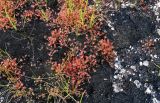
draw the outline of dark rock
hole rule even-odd
[[[126,9],[122,9],[118,12],[111,12],[109,15],[113,14],[110,17],[112,22],[115,29],[114,40],[114,44],[116,48],[116,49],[120,49],[127,48],[131,45],[133,45],[137,43],[137,41],[146,37],[153,35],[155,35],[155,24],[153,18],[149,15],[141,11],[134,9],[128,8],[124,8]]]

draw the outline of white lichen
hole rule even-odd
[[[140,88],[142,84],[140,84],[142,83],[137,80],[135,80],[134,83],[138,89],[139,88]]]

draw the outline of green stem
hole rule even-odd
[[[85,93],[85,90],[82,94],[79,102],[82,103],[82,100]]]
[[[5,9],[5,13],[7,18],[8,18],[10,23],[15,30],[17,30],[17,27],[16,26],[12,21],[8,13],[7,12],[6,7]]]

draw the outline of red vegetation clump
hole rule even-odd
[[[88,80],[90,77],[89,73],[92,69],[93,70],[94,67],[96,63],[96,61],[95,57],[91,55],[89,56],[85,56],[83,52],[81,52],[79,56],[72,56],[67,58],[67,60],[63,60],[62,63],[53,62],[55,63],[53,63],[53,67],[52,67],[54,71],[58,74],[63,74],[68,78],[69,78],[71,83],[71,87],[75,89],[76,88],[83,82],[86,80]]]
[[[114,54],[112,43],[107,39],[108,40],[103,39],[99,41],[99,49],[102,53],[102,55],[104,55],[106,60],[110,63],[113,63],[115,56],[115,52]]]
[[[49,44],[47,45],[51,46],[54,45],[56,41],[58,38],[59,37],[63,35],[63,34],[60,29],[56,29],[51,32],[51,36],[48,37]]]
[[[51,18],[52,10],[48,7],[47,6],[47,2],[44,0],[40,1],[35,1],[31,2],[31,4],[30,8],[24,11],[22,16],[26,21],[30,21],[33,19],[31,18],[39,19],[43,21],[44,21],[48,22]]]
[[[143,41],[142,42],[142,48],[146,51],[150,51],[150,52],[154,49],[155,43],[155,41],[153,39],[149,38]]]
[[[25,10],[23,13],[22,17],[25,18],[26,21],[31,21],[32,17],[33,19],[34,14],[33,10]]]
[[[53,21],[57,24],[58,28],[54,29],[51,33],[51,36],[47,38],[49,42],[48,44],[50,48],[50,52],[49,56],[57,55],[56,54],[57,52],[61,52],[58,50],[61,49],[67,48],[61,60],[55,61],[50,61],[53,63],[52,66],[52,71],[53,69],[56,74],[62,74],[66,76],[69,80],[70,84],[72,88],[78,88],[85,80],[89,80],[90,74],[91,71],[96,69],[94,68],[99,65],[97,62],[97,57],[101,57],[98,55],[102,55],[103,59],[110,64],[113,63],[115,55],[112,44],[109,40],[105,40],[101,38],[105,38],[105,33],[101,32],[100,23],[99,24],[98,20],[95,20],[96,16],[96,13],[94,9],[95,9],[93,5],[91,7],[87,6],[89,5],[87,1],[83,0],[66,0],[62,6],[57,18]],[[74,53],[70,53],[70,51],[72,52]]]
[[[91,0],[91,4],[89,0],[58,0],[61,7],[61,10],[55,16],[56,12],[49,7],[50,3],[48,0],[0,0],[0,29],[4,30],[8,29],[12,29],[19,30],[16,34],[24,34],[23,36],[28,44],[37,43],[32,47],[39,46],[37,42],[31,41],[33,40],[40,39],[42,35],[38,36],[32,34],[37,34],[35,25],[32,26],[32,23],[43,22],[44,24],[47,23],[48,30],[53,29],[51,32],[51,36],[48,37],[48,44],[50,51],[50,60],[47,61],[47,63],[51,63],[51,68],[54,72],[49,74],[48,72],[45,74],[34,73],[36,71],[41,69],[38,69],[32,72],[27,70],[25,75],[18,66],[16,59],[4,59],[0,64],[0,77],[3,79],[0,83],[4,86],[16,97],[27,97],[32,96],[36,93],[37,99],[42,98],[48,95],[47,100],[51,97],[50,93],[54,96],[58,96],[63,98],[64,95],[67,94],[64,98],[72,97],[69,94],[77,94],[81,92],[80,87],[85,81],[89,81],[90,77],[90,73],[96,70],[98,66],[103,65],[101,61],[105,60],[110,63],[114,61],[114,53],[112,43],[108,40],[104,40],[105,36],[105,33],[103,33],[100,26],[102,23],[99,17],[96,1]],[[38,57],[38,58],[27,61],[30,56],[30,52],[25,55],[25,58],[28,64],[30,64],[35,63],[36,68],[41,68],[41,66],[44,62]],[[46,41],[39,41],[42,42],[42,49],[40,48],[34,49],[43,52],[44,48],[43,47]],[[30,28],[30,24],[32,28],[29,36],[25,30],[31,29]],[[20,63],[23,68],[26,62],[22,60],[22,64]],[[28,88],[28,86],[33,87],[34,91],[32,89]],[[26,84],[31,81],[35,82],[33,83]],[[37,22],[29,22],[33,20]],[[24,28],[16,28],[22,26]],[[59,93],[63,96],[59,96],[58,92]],[[25,25],[27,22],[29,25]],[[29,73],[33,73],[31,76]],[[5,54],[4,52],[1,54]]]
[[[95,8],[93,7],[89,7],[88,1],[82,0],[66,0],[63,4],[57,18],[54,21],[55,23],[60,25],[60,27],[61,27],[68,32],[73,31],[71,32],[82,30],[86,30],[91,27],[94,23],[92,22],[95,22]]]
[[[0,3],[0,29],[4,29],[3,30],[11,28],[12,30],[12,28],[16,30],[17,28],[16,29],[17,21],[15,17],[16,13],[15,15],[15,10],[22,6],[26,1],[27,0],[1,0]]]
[[[4,73],[3,74],[7,79],[13,86],[13,88],[18,90],[23,89],[24,89],[23,83],[21,81],[22,74],[20,70],[17,66],[16,59],[5,59],[7,60],[3,60],[0,64],[0,73]]]
[[[0,64],[0,73],[3,73],[8,76],[6,77],[9,79],[15,79],[16,77],[16,81],[20,80],[20,79],[22,75],[20,70],[17,66],[16,59],[5,59],[7,60],[3,60]],[[13,77],[15,78],[12,78]]]
[[[8,82],[7,86],[8,85],[9,85],[8,88],[9,88],[11,93],[13,93],[13,96],[14,98],[19,97],[31,95],[30,90],[27,90],[22,81],[22,78],[24,75],[18,67],[17,64],[16,59],[7,59],[3,60],[0,64],[0,74],[2,74],[2,78],[7,80]]]

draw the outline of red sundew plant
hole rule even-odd
[[[28,23],[29,20],[30,22],[33,17],[38,18],[43,21],[44,21],[48,22],[51,16],[51,12],[52,13],[50,9],[46,9],[45,11],[42,9],[38,9],[34,10],[25,10],[22,16]]]
[[[58,74],[63,74],[68,78],[70,79],[71,87],[73,91],[79,87],[85,80],[89,80],[90,76],[88,73],[92,70],[93,70],[94,67],[96,63],[96,61],[95,57],[91,55],[89,56],[85,56],[83,52],[82,52],[78,55],[80,56],[72,56],[72,54],[69,54],[68,58],[67,59],[62,61],[62,63],[60,63],[54,62],[52,67],[52,71],[53,70]]]
[[[23,5],[26,1],[27,0],[1,0],[0,3],[0,29],[6,30],[4,29],[13,29],[17,30],[17,26],[16,28],[17,24],[17,21],[15,17],[16,16],[15,11],[17,9]]]
[[[51,33],[51,35],[52,36],[48,37],[49,44],[47,45],[51,46],[54,45],[56,41],[58,38],[59,37],[63,35],[60,29],[55,29],[57,30],[53,30]]]
[[[1,69],[0,67],[0,73],[5,73],[3,74],[7,75],[7,78],[10,79],[13,77],[16,77],[16,81],[20,79],[22,75],[21,74],[20,68],[19,70],[17,67],[16,59],[11,60],[9,59],[5,59],[7,60],[3,60],[0,65]],[[12,82],[14,82],[13,80]]]
[[[96,16],[95,8],[94,6],[90,7],[87,5],[89,5],[87,0],[86,1],[84,0],[65,0],[64,4],[62,6],[57,18],[53,21],[58,24],[62,27],[63,27],[63,29],[69,32],[70,31],[74,31],[72,32],[76,31],[79,32],[79,30],[85,30],[92,27],[94,24]]]
[[[21,80],[23,75],[21,71],[18,67],[16,61],[16,59],[7,59],[3,60],[0,64],[0,73],[4,79],[5,77],[8,82],[5,87],[9,87],[8,88],[11,93],[13,93],[13,97],[20,97],[25,95],[29,95],[28,94],[26,90],[26,87],[24,85]]]
[[[31,21],[31,20],[33,17],[34,16],[34,12],[31,10],[25,10],[23,13],[22,17],[23,17],[25,21]]]
[[[36,16],[40,18],[40,20],[48,22],[50,20],[52,12],[48,7],[45,11],[43,9],[37,10],[35,10],[35,12]]]
[[[99,41],[99,48],[100,46],[99,50],[103,53],[101,54],[104,55],[106,60],[110,63],[113,63],[115,56],[115,52],[114,54],[112,43],[107,39],[108,40],[103,39]]]
[[[51,36],[48,37],[48,45],[50,49],[49,57],[50,56],[51,57],[52,69],[56,75],[59,75],[59,77],[64,77],[67,81],[66,85],[70,85],[69,86],[70,93],[76,95],[83,91],[80,87],[85,83],[90,80],[90,73],[96,71],[96,70],[98,66],[104,63],[103,60],[109,63],[110,67],[114,61],[115,55],[113,48],[114,49],[112,44],[108,39],[104,39],[106,34],[101,31],[101,26],[103,23],[98,21],[98,17],[96,13],[96,10],[94,6],[89,6],[88,1],[82,0],[65,0],[64,4],[63,4],[58,16],[54,21],[54,22],[57,26],[57,28],[51,31]],[[55,55],[59,54],[60,50],[64,51],[59,59],[55,59],[54,56]]]
[[[32,18],[40,19],[41,20],[47,22],[51,20],[52,10],[48,7],[47,6],[47,2],[44,0],[40,0],[42,1],[35,1],[31,2],[31,4],[30,9],[25,10],[22,16],[24,19],[25,20],[28,22],[29,20],[30,22]]]

